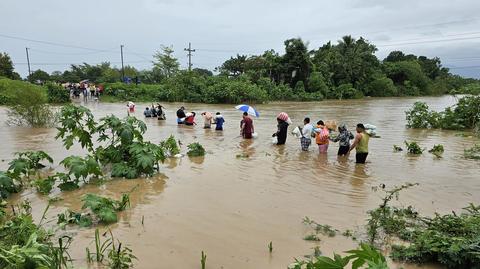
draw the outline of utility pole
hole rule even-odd
[[[121,58],[122,74],[122,82],[125,82],[125,77],[124,64],[123,53],[123,49],[124,45],[120,45],[121,53]]]
[[[28,74],[30,77],[31,73],[31,70],[29,56],[29,49],[30,48],[26,47],[26,53],[28,68]]]
[[[196,52],[194,51],[196,50],[191,48],[191,43],[189,42],[188,50],[187,48],[184,48],[184,51],[188,51],[188,54],[187,54],[189,62],[188,63],[188,70],[191,71],[192,64],[191,62],[192,52]]]

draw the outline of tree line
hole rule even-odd
[[[151,92],[143,98],[151,98],[168,101],[226,102],[243,101],[296,100],[344,99],[359,98],[366,96],[403,96],[436,95],[454,92],[458,93],[465,87],[480,83],[474,79],[466,79],[450,73],[448,68],[442,66],[441,60],[437,57],[431,58],[409,54],[399,51],[393,51],[382,61],[375,54],[377,47],[362,37],[356,39],[351,36],[345,36],[336,43],[329,42],[316,49],[308,49],[308,43],[299,38],[288,39],[284,43],[285,50],[283,54],[270,49],[259,55],[236,55],[227,60],[214,70],[196,68],[191,71],[181,70],[178,60],[173,55],[173,47],[163,46],[152,55],[152,69],[139,70],[127,65],[123,70],[125,77],[130,78],[129,82],[136,85],[120,85],[123,71],[107,62],[95,65],[84,64],[74,65],[62,72],[56,70],[50,74],[38,69],[28,76],[27,80],[34,82],[54,81],[59,82],[77,82],[84,79],[97,83],[105,83],[112,97],[121,97],[126,95],[130,98],[142,99],[142,92]],[[20,78],[13,70],[13,65],[8,65],[9,57],[5,54],[0,54],[0,75],[15,79]]]

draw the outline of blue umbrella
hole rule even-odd
[[[257,117],[259,117],[259,113],[252,107],[248,105],[242,104],[241,105],[237,105],[235,108],[241,111],[246,112],[250,115]]]

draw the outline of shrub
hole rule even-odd
[[[464,157],[470,159],[480,160],[480,144],[477,144],[472,147],[473,148],[465,149],[464,152]]]
[[[45,88],[31,84],[27,82],[17,81],[6,79],[0,79],[0,104],[7,105],[9,109],[7,113],[9,118],[8,123],[16,125],[25,125],[35,127],[44,127],[53,125],[55,118],[55,114],[47,103],[47,96]]]
[[[361,98],[363,97],[363,93],[360,91],[356,89],[349,83],[344,83],[346,84],[342,84],[336,88],[334,93],[336,98],[339,99],[356,99]]]
[[[70,93],[68,89],[66,89],[60,85],[50,82],[49,82],[45,84],[45,85],[47,89],[48,102],[51,103],[59,103],[57,104],[65,103],[69,103],[70,101]]]
[[[442,158],[442,155],[444,151],[444,149],[443,145],[439,144],[440,145],[434,145],[428,152],[432,154],[438,158]]]
[[[461,98],[455,106],[445,108],[444,112],[439,112],[431,111],[426,103],[420,102],[415,102],[413,108],[407,111],[406,110],[407,127],[412,128],[440,128],[457,130],[470,129],[477,130],[480,120],[480,96],[466,96]]]
[[[173,157],[175,155],[180,153],[180,149],[174,136],[172,135],[170,135],[168,139],[165,140],[160,142],[160,146],[163,150],[165,154],[165,156]]]
[[[424,149],[422,149],[415,141],[408,143],[410,142],[405,141],[406,146],[407,148],[407,152],[410,154],[419,155],[423,153]]]
[[[8,197],[10,194],[19,192],[21,189],[19,182],[8,173],[1,171],[0,172],[0,200]]]
[[[367,228],[371,244],[382,232],[391,238],[385,238],[390,242],[398,242],[398,238],[405,242],[400,245],[393,243],[391,254],[392,259],[405,262],[426,263],[439,263],[449,268],[477,268],[480,264],[480,253],[478,252],[480,233],[479,227],[480,223],[480,207],[470,204],[461,214],[455,213],[442,215],[437,213],[432,217],[422,216],[410,206],[406,208],[391,206],[390,203],[395,197],[398,201],[399,191],[418,184],[408,184],[389,190],[383,190],[387,193],[382,202],[376,209],[369,211],[370,217]]]
[[[339,269],[346,268],[351,261],[352,265],[352,268],[381,269],[389,269],[386,259],[381,252],[376,249],[372,246],[362,243],[358,249],[350,250],[345,252],[349,255],[344,257],[343,257],[335,253],[333,259],[325,256],[317,256],[312,258],[314,259],[307,261],[300,261],[298,260],[287,268],[292,269]]]
[[[193,143],[192,143],[187,146],[188,150],[187,155],[190,157],[204,156],[206,152],[202,145],[197,142]]]
[[[430,111],[428,105],[424,102],[415,102],[412,108],[406,112],[407,128],[431,128],[434,126],[439,126],[439,117],[438,113],[434,113]]]
[[[87,208],[91,209],[94,214],[98,217],[101,222],[106,223],[113,223],[117,221],[117,216],[116,212],[125,210],[126,207],[130,205],[129,194],[123,194],[121,200],[112,200],[114,199],[104,197],[89,193],[85,195],[82,199],[84,203],[82,207],[83,209]]]
[[[395,86],[392,80],[383,75],[378,75],[380,76],[377,76],[371,81],[365,85],[364,90],[365,94],[369,96],[380,97],[395,96],[398,94],[398,90]]]

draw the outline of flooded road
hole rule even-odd
[[[182,152],[186,152],[185,145],[199,141],[209,153],[203,158],[167,160],[162,166],[161,174],[149,179],[114,180],[102,185],[88,185],[76,191],[61,193],[57,190],[49,195],[64,198],[50,207],[49,215],[52,219],[67,207],[77,211],[81,206],[80,195],[90,192],[117,198],[124,192],[134,189],[131,194],[131,208],[121,213],[119,222],[110,226],[116,238],[131,247],[138,258],[135,268],[200,268],[200,251],[207,253],[207,267],[232,269],[285,268],[297,257],[312,253],[312,248],[319,245],[324,255],[330,256],[355,247],[356,243],[340,235],[332,238],[324,238],[318,243],[306,242],[302,238],[311,231],[302,224],[302,219],[307,216],[321,224],[328,224],[342,231],[348,229],[356,230],[365,224],[366,212],[379,204],[381,193],[374,192],[371,188],[383,183],[389,188],[408,182],[421,184],[400,194],[400,204],[413,206],[424,214],[446,213],[463,208],[469,203],[480,203],[480,162],[462,159],[463,150],[480,141],[476,138],[457,136],[455,131],[428,130],[411,130],[405,128],[405,111],[417,100],[424,100],[433,108],[439,110],[455,103],[456,99],[450,96],[419,98],[371,99],[344,101],[328,101],[317,103],[275,103],[255,106],[262,116],[253,122],[259,138],[249,141],[242,140],[239,135],[239,122],[242,114],[229,105],[181,104],[163,104],[167,109],[167,120],[145,119],[148,129],[145,138],[157,143],[172,134],[183,143]],[[366,166],[356,166],[352,155],[348,160],[336,158],[337,144],[331,144],[328,155],[319,155],[316,146],[310,146],[310,152],[301,152],[299,140],[290,135],[285,146],[271,145],[271,135],[276,129],[276,115],[282,111],[288,112],[293,122],[289,132],[308,115],[315,122],[320,119],[346,122],[352,131],[358,121],[377,125],[380,138],[370,140],[370,152]],[[45,150],[56,160],[52,168],[61,169],[57,163],[69,155],[84,153],[76,146],[66,152],[60,141],[55,141],[56,130],[5,126],[6,114],[4,108],[0,108],[1,169],[5,169],[14,152],[26,150]],[[203,111],[222,112],[226,120],[225,131],[203,130],[203,119],[197,116],[197,127],[177,126],[174,112],[182,105],[198,114]],[[93,246],[94,230],[71,227],[66,230],[76,235],[71,251],[75,264],[85,267],[85,246]],[[441,160],[428,153],[418,157],[408,156],[404,153],[393,153],[393,144],[404,146],[404,140],[416,140],[421,146],[429,149],[435,144],[444,144],[445,152]],[[86,103],[97,119],[108,114],[126,116],[125,104],[93,103]],[[12,201],[28,198],[32,203],[34,215],[39,218],[48,202],[46,197],[37,195],[33,190],[27,190],[21,194],[13,197]],[[136,117],[143,119],[142,112],[147,104],[137,104]],[[273,254],[268,253],[267,243],[273,241]]]

